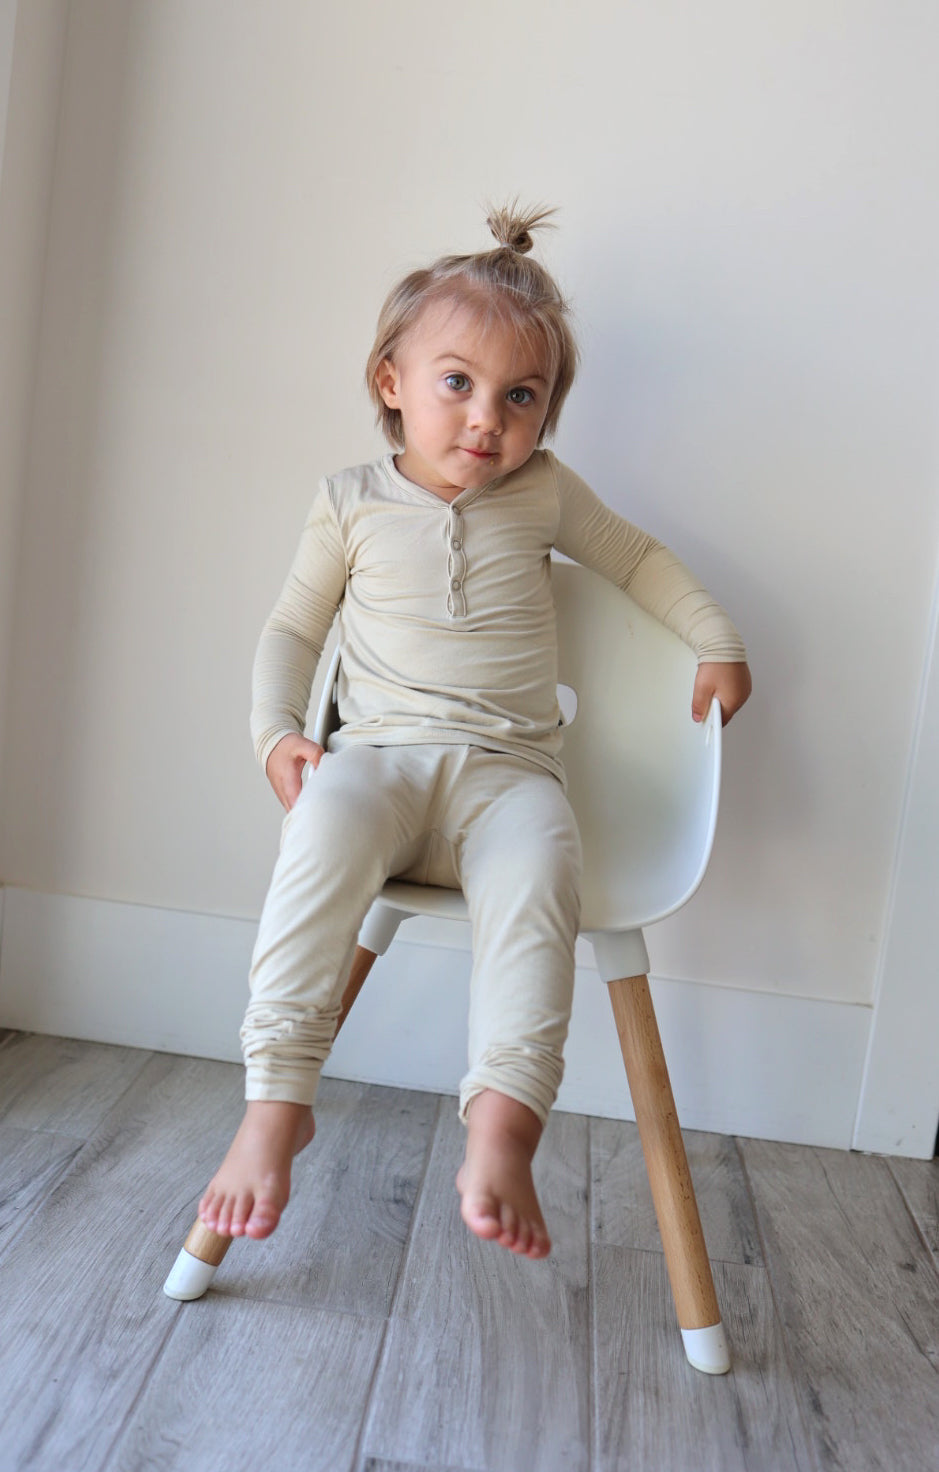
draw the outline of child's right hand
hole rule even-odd
[[[316,769],[324,753],[323,747],[298,734],[288,734],[281,739],[272,750],[266,764],[266,774],[279,800],[286,810],[290,811],[298,798],[302,787],[302,769],[308,763]]]

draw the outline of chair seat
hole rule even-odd
[[[387,881],[381,893],[380,902],[409,914],[418,914],[451,920],[468,920],[468,914],[466,902],[461,890],[419,884],[396,880]]]

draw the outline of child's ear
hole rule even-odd
[[[385,357],[380,363],[376,371],[375,378],[376,385],[381,396],[386,405],[391,408],[398,408],[398,386],[399,376],[396,368],[392,360]]]

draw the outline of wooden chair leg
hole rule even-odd
[[[207,1290],[234,1239],[212,1232],[198,1218],[192,1227],[164,1285],[164,1292],[168,1297],[182,1301],[190,1301],[202,1296]],[[376,953],[358,945],[355,953],[349,979],[343,994],[336,1032],[336,1036],[349,1014],[376,959]]]
[[[189,1233],[163,1286],[166,1296],[181,1301],[190,1301],[201,1297],[208,1289],[233,1239],[213,1232],[197,1218]]]
[[[349,1014],[377,957],[376,953],[360,945],[356,949],[348,981],[341,1002],[341,1008],[336,1030],[337,1036]]]
[[[647,978],[643,975],[608,982],[612,1005],[637,1121],[672,1290],[687,1357],[695,1368],[715,1375],[729,1370],[730,1362],[697,1205]]]

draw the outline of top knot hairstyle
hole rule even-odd
[[[546,224],[551,228],[550,217],[556,212],[552,209],[540,208],[526,215],[516,214],[517,202],[509,206],[494,210],[487,218],[487,224],[498,245],[511,251],[523,255],[529,253],[533,248],[534,242],[530,231]]]
[[[476,308],[485,322],[495,321],[511,323],[523,342],[535,344],[544,352],[551,392],[539,444],[554,431],[576,372],[578,351],[570,323],[570,310],[551,274],[529,255],[533,248],[532,231],[548,225],[555,210],[539,207],[523,213],[516,202],[491,211],[486,222],[497,243],[495,248],[469,255],[448,255],[408,275],[388,294],[379,316],[375,341],[366,368],[366,384],[384,434],[395,448],[405,446],[400,412],[386,405],[377,386],[377,372],[384,359],[392,361],[427,306],[443,302]]]

